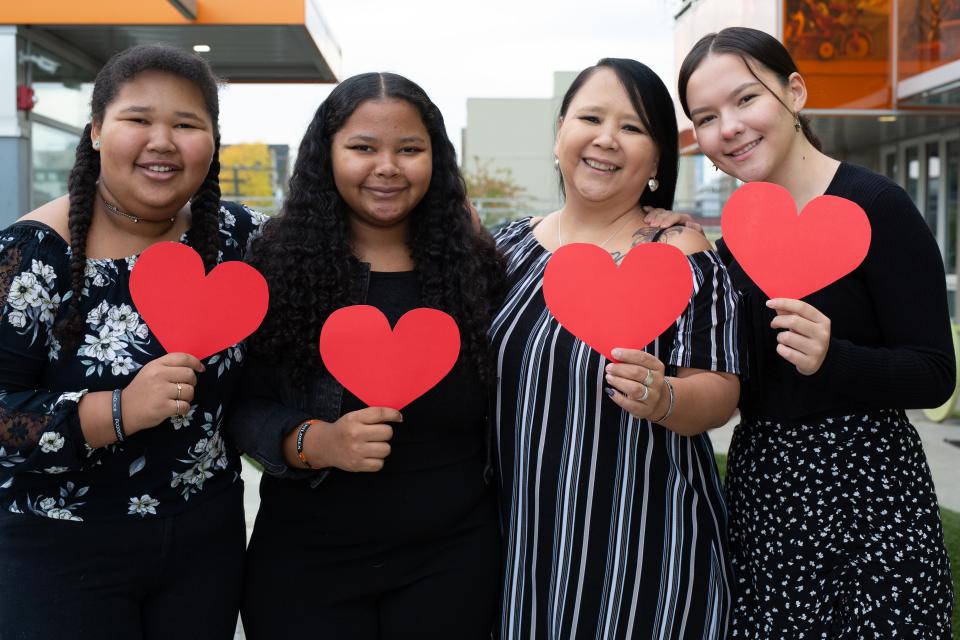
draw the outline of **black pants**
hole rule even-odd
[[[485,500],[464,526],[431,540],[398,545],[389,551],[379,551],[363,561],[356,561],[356,550],[323,549],[306,530],[295,531],[289,526],[268,522],[270,515],[261,508],[248,552],[243,613],[244,629],[248,640],[285,640],[289,638],[352,640],[489,640],[494,622],[500,583],[500,544],[493,499]],[[350,554],[354,559],[339,563],[337,558]]]
[[[233,640],[241,594],[245,531],[241,482],[218,495],[178,516],[104,523],[59,521],[18,514],[0,513],[0,640],[129,640],[201,638],[205,640]]]

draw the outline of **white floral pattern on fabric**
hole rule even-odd
[[[142,366],[166,353],[132,303],[128,280],[138,258],[88,259],[82,274],[80,307],[83,326],[77,345],[67,348],[54,336],[53,328],[72,306],[70,247],[64,239],[41,223],[19,222],[0,232],[0,290],[8,293],[0,299],[0,369],[21,373],[23,378],[0,390],[0,508],[10,512],[77,521],[125,515],[151,517],[180,513],[202,491],[216,492],[239,481],[239,454],[226,444],[221,434],[223,407],[236,383],[245,350],[244,344],[234,345],[207,359],[207,372],[199,374],[196,399],[182,418],[171,418],[143,433],[135,433],[124,441],[94,448],[84,441],[76,410],[86,391],[101,392],[126,388]],[[226,260],[240,260],[266,217],[235,204],[225,203],[220,217],[221,257]],[[43,388],[33,388],[27,383],[42,380]]]
[[[54,453],[60,450],[64,445],[65,439],[61,434],[54,432],[46,432],[41,435],[39,442],[40,449],[45,453]]]
[[[157,515],[156,507],[160,504],[159,500],[154,499],[149,494],[145,494],[140,497],[131,497],[128,507],[128,515],[138,515],[142,517],[149,515]]]

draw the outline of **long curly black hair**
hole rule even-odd
[[[493,381],[494,365],[486,333],[503,293],[504,266],[490,235],[473,220],[452,144],[447,136],[441,112],[418,85],[399,75],[388,73],[368,73],[351,77],[336,87],[319,107],[302,140],[282,212],[266,224],[262,236],[253,243],[248,260],[266,276],[270,289],[270,307],[266,320],[250,342],[253,352],[261,358],[290,365],[296,379],[304,379],[311,371],[324,370],[317,348],[321,326],[332,312],[344,306],[362,303],[361,281],[364,269],[352,250],[348,207],[335,186],[332,161],[331,141],[355,110],[367,100],[404,100],[417,110],[430,137],[432,149],[432,177],[427,192],[410,214],[408,246],[421,283],[421,304],[450,313],[461,331],[461,361],[473,364],[485,384]]]
[[[91,101],[91,122],[86,125],[76,149],[75,163],[68,178],[69,209],[68,216],[71,252],[71,296],[68,311],[54,329],[57,340],[70,348],[79,342],[85,319],[80,310],[81,293],[84,286],[86,259],[86,241],[91,222],[100,171],[100,153],[93,148],[90,135],[93,123],[102,123],[107,109],[124,85],[145,71],[158,71],[173,74],[192,82],[200,90],[213,125],[215,151],[207,175],[191,199],[192,222],[187,237],[189,243],[200,255],[208,271],[215,265],[221,245],[219,230],[219,211],[221,192],[219,182],[220,165],[219,160],[220,134],[218,124],[219,109],[218,80],[205,60],[197,55],[167,45],[143,45],[130,48],[113,56],[96,75]]]

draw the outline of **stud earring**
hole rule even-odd
[[[99,150],[101,146],[100,139],[98,138],[93,141],[92,146],[94,150]]]
[[[560,162],[558,157],[555,157],[554,160],[554,166],[559,169]]]
[[[651,192],[656,191],[659,187],[659,182],[656,177],[651,177],[648,181],[648,186]]]

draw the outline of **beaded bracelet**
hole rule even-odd
[[[670,417],[674,408],[675,400],[675,393],[672,384],[667,377],[663,377],[663,381],[668,390],[669,396],[669,400],[668,407],[664,415],[657,419],[651,421],[655,423],[661,424]]]
[[[299,426],[296,438],[296,450],[298,458],[307,468],[313,468],[305,456],[303,449],[304,438],[308,429],[314,424],[315,420],[307,420]]]
[[[123,442],[125,439],[125,434],[122,421],[121,398],[121,389],[115,389],[112,394],[112,399],[111,406],[114,432],[118,442]]]

